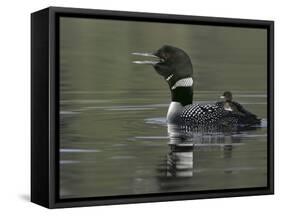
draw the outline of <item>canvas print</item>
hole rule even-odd
[[[261,28],[220,26],[117,20],[90,18],[66,17],[60,16],[59,21],[59,74],[60,80],[59,91],[59,119],[60,123],[59,136],[59,195],[60,199],[103,197],[112,196],[205,191],[267,187],[267,30]]]

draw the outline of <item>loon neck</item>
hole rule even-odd
[[[171,92],[172,101],[175,102],[179,102],[182,106],[186,106],[187,105],[192,104],[193,100],[193,81],[192,77],[185,77],[187,78],[182,78],[177,80],[169,79],[168,80],[166,79],[169,85]]]
[[[171,94],[172,100],[173,102],[177,102],[181,103],[182,106],[185,106],[193,103],[193,87],[177,87],[176,89],[172,90],[171,89]]]

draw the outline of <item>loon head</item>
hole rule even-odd
[[[221,97],[222,98],[227,102],[232,102],[232,93],[229,91],[225,91]]]
[[[168,45],[161,46],[161,48],[154,52],[148,53],[142,53],[136,52],[131,54],[135,55],[142,56],[153,58],[153,60],[133,61],[133,63],[139,64],[143,64],[152,65],[158,74],[160,74],[167,82],[171,91],[172,101],[181,103],[184,107],[185,105],[192,104],[193,98],[193,78],[192,80],[193,73],[193,69],[192,64],[190,58],[184,50]]]
[[[165,45],[161,47],[161,48],[154,52],[148,53],[142,53],[136,52],[131,54],[136,55],[150,57],[154,57],[154,60],[148,61],[149,60],[143,61],[135,61],[132,63],[141,64],[145,64],[152,65],[158,74],[165,78],[167,82],[171,85],[175,84],[177,81],[186,78],[192,78],[193,72],[192,64],[190,58],[187,54],[186,52],[181,49],[169,45]]]

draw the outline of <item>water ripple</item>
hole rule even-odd
[[[94,153],[101,152],[101,150],[93,149],[75,149],[61,148],[60,151],[62,153]]]

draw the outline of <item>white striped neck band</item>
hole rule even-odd
[[[190,76],[189,78],[185,78],[177,81],[171,88],[173,90],[177,88],[178,87],[191,87],[193,84],[193,80]]]
[[[166,81],[169,81],[174,75],[175,74],[170,74],[166,79]]]

